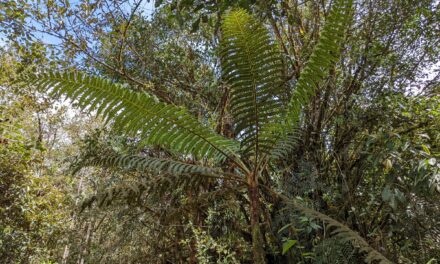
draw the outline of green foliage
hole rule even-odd
[[[5,261],[14,261],[14,257],[20,260],[26,258],[26,252],[33,251],[29,246],[29,238],[26,229],[31,223],[22,208],[26,208],[26,203],[22,200],[23,192],[21,189],[26,183],[28,164],[31,160],[32,150],[26,146],[26,142],[20,133],[15,120],[11,120],[9,115],[6,122],[3,118],[0,124],[0,189],[2,194],[0,198],[0,258]]]
[[[46,155],[44,146],[34,140],[34,127],[28,124],[33,122],[33,116],[29,114],[35,110],[33,107],[35,102],[25,96],[21,97],[12,91],[11,87],[2,87],[3,99],[10,98],[0,106],[0,188],[1,192],[0,203],[0,259],[6,263],[36,263],[41,260],[49,259],[51,254],[55,253],[58,249],[57,240],[65,234],[66,228],[66,220],[71,216],[67,209],[70,204],[70,198],[66,193],[68,189],[66,184],[61,182],[43,162]]]
[[[279,161],[286,157],[295,150],[295,148],[300,140],[298,131],[295,131],[288,133],[283,136],[280,136],[280,138],[276,144],[273,148],[270,155],[270,159],[273,161]]]
[[[280,53],[271,38],[267,29],[244,10],[238,10],[228,14],[224,20],[222,27],[223,31],[222,50],[221,54],[223,77],[230,86],[231,110],[236,124],[235,133],[239,135],[244,152],[256,156],[262,154],[269,154],[277,139],[277,135],[273,133],[274,128],[284,109],[283,94],[283,66]]]
[[[352,8],[353,0],[339,0],[334,2],[332,8],[320,33],[319,39],[315,47],[298,80],[292,95],[288,106],[287,123],[287,128],[291,130],[291,126],[295,126],[300,117],[301,109],[308,103],[318,90],[327,77],[331,68],[333,68],[341,53],[341,46],[344,40],[346,30],[351,23],[353,11]]]
[[[150,144],[157,144],[165,146],[184,155],[190,154],[200,158],[218,157],[229,158],[237,162],[234,152],[234,143],[216,134],[209,129],[201,125],[182,108],[158,102],[147,93],[135,93],[124,87],[96,77],[88,77],[79,73],[51,74],[28,75],[23,81],[43,89],[51,89],[53,94],[57,96],[64,95],[75,101],[80,108],[95,111],[107,121],[111,121],[116,130],[132,136],[139,135]],[[284,82],[282,73],[283,69],[281,57],[265,28],[244,11],[240,10],[229,13],[223,24],[224,37],[222,55],[224,77],[231,86],[231,109],[237,125],[235,129],[241,140],[242,150],[246,153],[255,156],[254,165],[257,171],[260,164],[259,155],[268,154],[277,141],[280,131],[286,130],[289,136],[293,131],[281,127],[280,119],[285,111],[282,96]],[[337,58],[338,45],[342,40],[351,10],[351,2],[337,1],[330,14],[317,45],[305,69],[300,78],[290,101],[287,116],[289,120],[284,124],[291,124],[300,117],[300,108],[307,103]],[[206,169],[197,166],[164,159],[135,156],[113,156],[88,160],[93,165],[115,165],[125,168],[134,168],[139,171],[145,170],[171,173],[174,176],[183,173],[197,173],[206,174]],[[382,255],[373,249],[359,236],[344,225],[321,213],[301,207],[297,207],[304,213],[327,222],[330,227],[336,227],[334,233],[360,247],[360,251],[367,251],[367,261],[377,260],[387,261]],[[126,192],[121,189],[113,189],[99,199],[99,204],[111,202],[113,195]],[[283,249],[283,254],[294,244],[289,242]],[[252,234],[261,232],[253,227]]]
[[[216,134],[210,129],[202,125],[184,109],[156,101],[152,96],[142,92],[136,93],[120,85],[114,84],[109,81],[96,77],[89,77],[80,73],[65,73],[63,74],[53,74],[29,75],[23,81],[44,89],[52,89],[55,95],[64,95],[76,102],[80,108],[96,111],[98,115],[102,115],[106,122],[112,121],[113,128],[132,136],[139,134],[146,139],[148,144],[159,144],[184,154],[190,154],[200,157],[214,158],[234,156],[235,143]]]
[[[236,264],[240,263],[236,254],[236,253],[230,250],[230,244],[224,244],[220,243],[210,236],[207,232],[200,229],[196,227],[190,222],[189,226],[192,230],[197,242],[196,246],[197,250],[197,254],[196,255],[198,263],[208,264],[212,263],[223,264]],[[179,242],[182,244],[186,244],[190,243],[189,238],[188,240]],[[214,259],[209,252],[215,252],[216,257]]]
[[[438,97],[432,96],[438,88],[438,76],[424,82],[427,66],[438,58],[435,35],[437,5],[432,1],[357,1],[355,11],[351,0],[321,1],[156,1],[157,13],[146,15],[142,1],[109,1],[105,7],[85,0],[71,6],[65,1],[42,1],[47,10],[31,5],[31,17],[42,25],[29,27],[45,30],[61,37],[61,47],[67,59],[77,56],[77,60],[64,62],[112,80],[90,77],[82,73],[42,74],[28,76],[24,81],[73,100],[80,108],[103,117],[120,137],[101,141],[105,147],[89,144],[79,155],[79,167],[95,166],[77,172],[78,188],[67,194],[84,200],[82,213],[73,212],[70,236],[52,235],[66,247],[52,254],[64,262],[110,263],[250,262],[289,263],[357,263],[366,262],[397,263],[434,262],[439,254],[439,157]],[[46,228],[37,228],[40,224],[62,222],[63,214],[58,214],[56,204],[62,204],[63,183],[50,181],[45,173],[56,169],[62,157],[75,155],[73,150],[60,154],[60,141],[49,139],[66,131],[42,122],[43,139],[36,141],[35,132],[21,134],[23,127],[0,129],[1,136],[9,142],[19,133],[19,140],[29,137],[29,144],[10,145],[1,161],[5,170],[20,164],[13,153],[17,150],[37,168],[10,170],[18,185],[7,190],[9,194],[27,186],[31,189],[16,199],[25,211],[22,215],[47,242]],[[14,19],[13,4],[6,4],[5,12],[0,11],[0,18]],[[16,74],[4,65],[0,81]],[[220,45],[220,61],[213,57],[218,41]],[[9,226],[4,233],[9,235],[20,229]],[[21,176],[39,172],[38,180]],[[290,201],[298,195],[307,205]],[[48,104],[38,96],[37,108]],[[245,10],[229,11],[238,5],[251,12],[251,16]],[[23,232],[15,241],[25,241],[27,232]],[[81,20],[72,27],[69,22],[79,16]],[[51,153],[51,146],[55,153],[33,156],[37,151]],[[78,135],[84,135],[83,126],[77,125]],[[15,22],[26,23],[21,14]],[[32,250],[21,255],[36,255]],[[52,182],[57,190],[49,188]]]
[[[315,248],[315,256],[316,254],[315,260],[316,264],[324,264],[331,263],[340,264],[361,263],[364,261],[358,257],[360,256],[349,242],[344,242],[340,239],[332,237],[332,238],[325,239],[318,244]]]
[[[336,237],[342,241],[348,241],[361,252],[365,252],[366,256],[365,261],[368,263],[373,263],[378,260],[382,264],[393,263],[384,256],[381,253],[374,249],[357,233],[345,225],[337,221],[326,215],[309,208],[307,208],[295,202],[295,203],[290,204],[302,213],[314,218],[318,219],[326,223],[328,229],[331,230],[331,234]]]
[[[169,159],[165,159],[150,157],[135,155],[114,155],[109,155],[105,157],[94,157],[84,162],[80,166],[105,166],[103,167],[114,166],[129,170],[135,170],[140,172],[163,173],[167,173],[175,175],[188,174],[197,174],[214,175],[219,172],[211,168],[190,164]]]
[[[283,255],[287,253],[287,252],[299,241],[290,239],[288,240],[287,241],[283,243],[282,252]]]

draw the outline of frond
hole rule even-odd
[[[158,158],[136,155],[119,155],[115,154],[110,156],[100,157],[93,157],[88,159],[82,163],[82,166],[95,166],[114,167],[126,170],[134,170],[139,172],[162,173],[167,173],[175,175],[188,174],[218,174],[219,171],[207,167],[176,161],[175,160]]]
[[[138,199],[144,193],[148,193],[149,198],[154,197],[158,199],[168,193],[175,193],[180,194],[179,190],[185,189],[192,190],[196,194],[200,186],[212,180],[231,180],[236,182],[245,181],[237,176],[223,173],[219,170],[198,165],[190,164],[173,160],[136,155],[121,155],[114,153],[106,156],[100,156],[90,155],[80,162],[79,167],[98,166],[96,167],[111,168],[128,172],[138,172],[146,176],[141,178],[134,182],[123,182],[89,197],[85,199],[82,206],[82,210],[90,206],[95,203],[100,207],[112,204],[114,200],[121,200],[132,201]]]
[[[236,125],[235,129],[241,141],[243,151],[248,154],[269,153],[276,140],[273,127],[284,109],[281,95],[283,83],[282,70],[283,69],[281,55],[265,27],[244,10],[237,10],[228,14],[225,18],[222,25],[223,35],[221,55],[223,76],[231,88],[231,109]]]
[[[351,21],[352,5],[352,0],[336,0],[333,5],[329,15],[326,20],[317,43],[304,69],[301,73],[294,91],[291,97],[288,107],[287,122],[286,120],[288,132],[295,126],[299,119],[302,107],[307,104],[314,95],[316,91],[328,75],[329,71],[339,58],[341,51],[341,46],[344,40],[345,32]]]
[[[200,186],[207,182],[201,177],[194,177],[188,174],[184,175],[159,174],[152,177],[138,179],[134,181],[125,181],[115,184],[115,185],[104,190],[99,191],[95,194],[91,195],[87,198],[83,200],[80,207],[81,211],[95,204],[99,207],[109,206],[117,201],[120,201],[124,203],[133,203],[147,198],[155,203],[162,200],[165,195],[169,198],[174,197],[178,197],[185,191],[191,191],[197,194]]]
[[[117,184],[114,186],[102,191],[99,191],[95,194],[89,196],[82,201],[79,207],[81,212],[87,208],[91,207],[95,204],[99,207],[109,206],[117,200],[121,200],[126,201],[129,203],[136,201],[147,189],[148,186],[145,180],[133,182],[124,182]]]
[[[47,90],[51,90],[54,95],[63,95],[77,102],[79,108],[95,111],[107,122],[111,121],[114,128],[118,131],[128,135],[139,135],[146,140],[148,144],[158,144],[183,154],[206,158],[219,157],[217,158],[235,157],[236,143],[217,134],[210,129],[202,125],[183,108],[159,102],[145,92],[137,93],[104,79],[96,77],[90,77],[80,73],[48,73],[36,75],[28,75],[21,79],[29,85],[34,85]]]
[[[222,188],[209,192],[199,192],[201,186],[209,184],[203,176],[190,174],[175,175],[164,173],[145,178],[139,178],[133,181],[125,181],[118,183],[111,187],[104,190],[99,191],[95,194],[91,195],[83,200],[80,207],[81,211],[94,205],[95,204],[99,207],[103,207],[112,205],[117,201],[124,203],[133,203],[143,199],[147,199],[154,204],[168,201],[175,198],[180,200],[182,193],[195,193],[193,198],[206,201],[222,199],[222,195],[226,195],[237,191],[237,189],[231,188]],[[165,195],[167,199],[162,199]]]
[[[276,144],[271,152],[271,159],[274,160],[281,160],[285,157],[286,157],[291,153],[292,153],[299,140],[299,136],[297,132],[298,131],[292,131],[294,132],[287,133]]]
[[[314,248],[315,256],[314,260],[316,264],[325,264],[329,263],[336,264],[359,263],[364,263],[363,256],[362,257],[349,241],[342,241],[336,237],[332,237],[330,238],[325,238],[318,244]]]
[[[368,263],[375,263],[376,260],[381,264],[393,264],[388,259],[379,252],[373,248],[358,234],[345,225],[328,216],[317,211],[303,206],[296,202],[291,202],[290,200],[289,204],[302,213],[308,216],[322,221],[327,224],[328,228],[333,230],[331,234],[342,241],[349,241],[356,249],[357,247],[360,252],[364,252],[366,255],[365,261]]]
[[[271,156],[272,159],[282,159],[288,154],[293,145],[291,144],[284,146],[283,143],[294,143],[292,140],[292,133],[295,129],[300,118],[302,108],[306,105],[315,94],[316,91],[322,83],[327,77],[329,71],[339,58],[341,48],[344,38],[346,29],[350,24],[352,9],[352,0],[336,0],[332,7],[331,11],[320,34],[319,39],[306,65],[302,71],[287,107],[284,120],[279,131],[280,136],[278,140],[276,149]]]

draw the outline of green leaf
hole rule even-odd
[[[285,255],[289,250],[291,248],[297,243],[297,240],[287,240],[287,241],[283,243],[282,254]]]
[[[431,155],[431,153],[429,147],[423,144],[422,143],[422,147],[426,154]]]
[[[282,227],[278,232],[279,233],[281,233],[288,228],[292,226],[291,222],[290,224],[288,224]]]
[[[53,95],[58,96],[63,95],[76,102],[78,107],[91,112],[96,111],[97,115],[103,117],[106,122],[111,124],[116,131],[131,136],[141,136],[149,144],[163,146],[182,154],[195,156],[201,158],[228,158],[235,159],[234,149],[237,149],[236,143],[217,134],[209,128],[204,126],[184,108],[159,102],[155,98],[144,92],[136,93],[120,85],[101,78],[88,76],[81,73],[47,73],[43,74],[22,76],[21,80],[27,85],[34,85],[44,90],[51,90]]]
[[[236,123],[235,132],[240,137],[242,148],[245,154],[258,157],[261,153],[269,154],[276,142],[277,135],[274,131],[274,127],[280,124],[277,120],[281,117],[285,103],[282,98],[283,88],[283,65],[280,52],[272,39],[267,29],[259,22],[244,10],[240,9],[227,14],[222,25],[223,36],[221,54],[223,77],[230,86],[231,111]]]
[[[333,5],[324,25],[320,33],[319,39],[309,59],[300,75],[287,107],[287,112],[281,126],[283,131],[283,136],[279,141],[284,141],[288,134],[293,132],[299,121],[303,107],[310,101],[327,77],[330,70],[339,58],[343,44],[346,29],[349,27],[352,17],[352,10],[353,0],[336,0]],[[273,156],[279,159],[281,156]]]

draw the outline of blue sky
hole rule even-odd
[[[34,32],[34,36],[39,40],[46,44],[50,44],[48,45],[54,44],[56,45],[61,43],[61,40],[53,36],[46,34],[38,32]],[[143,2],[139,9],[140,10],[148,17],[152,15],[155,9],[154,4],[155,4],[155,0],[143,0]],[[6,44],[7,40],[5,36],[5,35],[0,32],[0,47],[4,47]],[[28,20],[28,23],[30,23],[36,27],[38,28],[39,24],[35,21]],[[72,7],[73,6],[79,2],[77,1],[71,1],[70,3]],[[129,6],[126,6],[126,11],[128,12],[130,11]],[[35,1],[37,0],[32,0]]]

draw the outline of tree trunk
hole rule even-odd
[[[80,198],[79,199],[82,189],[83,185],[83,181],[84,177],[85,176],[81,175],[78,185],[77,192],[77,197],[75,201],[75,206],[79,206]],[[65,247],[62,259],[62,264],[67,264],[68,262],[70,251],[70,249],[71,243],[68,243]],[[72,220],[70,225],[69,230],[74,230],[75,226],[77,223],[77,215],[75,210],[72,216]]]
[[[249,190],[250,208],[251,228],[252,238],[252,242],[253,264],[262,264],[266,263],[264,251],[263,246],[263,239],[260,227],[260,223],[259,219],[260,213],[260,205],[258,185],[258,178],[256,174],[253,174],[248,177]]]

